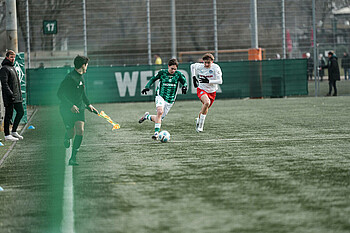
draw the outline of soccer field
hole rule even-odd
[[[192,232],[315,232],[319,233],[340,232],[350,232],[350,148],[349,144],[350,96],[337,97],[225,100],[216,100],[207,117],[203,133],[199,134],[195,132],[195,118],[201,106],[199,101],[177,101],[162,124],[162,129],[170,132],[172,138],[168,144],[151,140],[155,125],[149,121],[139,124],[138,120],[146,110],[155,113],[154,103],[97,104],[97,108],[104,111],[122,127],[112,132],[112,126],[103,119],[87,112],[84,139],[78,157],[79,167],[65,166],[65,149],[63,145],[64,128],[56,107],[40,107],[30,123],[37,129],[24,131],[25,140],[18,142],[0,169],[0,186],[5,189],[0,194],[0,232],[138,232]]]

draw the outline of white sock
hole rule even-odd
[[[204,124],[206,116],[207,115],[200,114],[199,121],[199,128],[202,129],[203,129]]]
[[[160,132],[161,124],[162,123],[155,123],[155,132]]]

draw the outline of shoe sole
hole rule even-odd
[[[199,133],[203,132],[203,130],[199,130],[197,127],[196,132]]]
[[[5,137],[5,141],[19,141],[19,139],[18,138],[12,139],[6,139]]]
[[[148,113],[150,112],[146,112],[143,116],[139,121],[140,124],[144,122],[146,119],[145,117],[150,114]]]
[[[159,139],[159,135],[155,136],[154,134],[152,137],[153,140],[158,140]]]

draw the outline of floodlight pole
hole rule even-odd
[[[250,13],[251,31],[251,48],[259,49],[258,48],[258,35],[257,18],[257,0],[251,0],[250,9]]]
[[[315,85],[315,95],[317,98],[318,94],[318,81],[319,83],[318,66],[317,49],[316,32],[316,27],[315,6],[315,0],[312,0],[312,10],[313,28],[313,43],[314,63],[314,67]]]
[[[87,33],[86,18],[86,0],[82,0],[83,10],[83,28],[84,44],[84,56],[87,56]]]
[[[17,53],[18,51],[18,46],[17,27],[17,21],[16,4],[16,0],[6,0],[6,37],[7,35],[6,45],[7,49],[11,49]]]
[[[146,1],[147,9],[147,35],[148,51],[148,64],[151,65],[152,65],[151,48],[151,32],[150,15],[150,0],[148,0]]]
[[[28,67],[29,69],[31,64],[30,49],[30,31],[29,14],[29,0],[26,0],[26,19],[27,23],[26,21],[27,37],[27,61]]]
[[[215,56],[215,60],[218,61],[218,37],[217,20],[217,4],[216,0],[213,0],[213,8],[214,24],[214,44]]]
[[[282,0],[282,36],[283,52],[283,58],[286,59],[286,36],[285,19],[285,0]]]
[[[176,44],[176,9],[175,0],[171,0],[171,23],[172,41],[172,58],[176,58],[176,49],[177,51]]]

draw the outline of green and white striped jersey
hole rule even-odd
[[[156,95],[158,95],[162,97],[165,101],[169,103],[173,103],[175,100],[177,95],[178,83],[180,82],[182,85],[187,87],[187,83],[186,79],[182,73],[176,70],[174,74],[170,74],[167,70],[160,70],[157,74],[157,75],[152,77],[146,85],[145,88],[150,88],[153,83],[158,80],[159,80],[159,82],[156,91]]]

